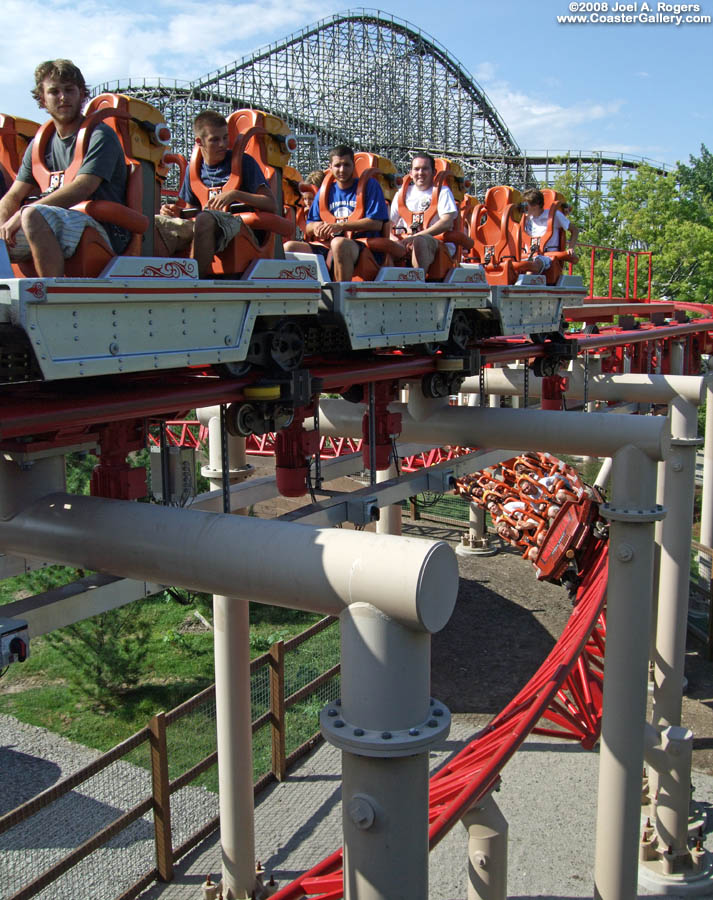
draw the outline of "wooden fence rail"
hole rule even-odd
[[[217,751],[213,751],[174,779],[169,779],[168,729],[189,713],[216,700],[214,684],[167,713],[161,712],[152,717],[148,725],[83,768],[0,817],[0,835],[19,825],[143,745],[148,744],[151,763],[151,793],[111,823],[41,873],[35,874],[25,865],[29,880],[21,885],[15,884],[15,892],[7,900],[29,900],[142,816],[153,811],[156,866],[123,892],[116,900],[132,900],[155,880],[170,881],[173,877],[173,866],[177,860],[219,827],[219,817],[212,818],[178,847],[173,847],[171,825],[171,797],[217,763]],[[340,673],[339,665],[332,666],[289,696],[285,696],[285,658],[306,641],[338,622],[335,617],[326,617],[290,640],[275,642],[269,651],[251,661],[250,676],[269,666],[269,709],[253,721],[253,733],[268,725],[271,735],[271,767],[254,783],[255,794],[274,781],[282,781],[291,767],[320,741],[321,735],[317,731],[288,755],[286,751],[286,711],[316,692]]]

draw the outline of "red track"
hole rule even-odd
[[[429,842],[432,849],[460,819],[464,813],[496,784],[501,770],[531,732],[579,741],[586,748],[593,747],[599,735],[601,718],[605,632],[604,609],[608,568],[607,545],[603,541],[598,548],[594,561],[577,594],[577,603],[560,639],[534,676],[507,706],[470,743],[431,778],[429,805]],[[343,897],[342,849],[336,851],[299,878],[273,895],[273,900],[295,900],[310,896],[316,900],[338,900]],[[545,718],[555,727],[538,727],[537,722]]]
[[[0,390],[0,441],[63,432],[73,434],[99,425],[152,417],[178,417],[181,411],[198,407],[240,401],[243,397],[243,388],[256,380],[254,375],[241,380],[226,380],[186,370],[181,372],[119,376],[92,379],[7,385]],[[316,361],[310,364],[311,375],[322,379],[321,391],[342,391],[354,384],[416,378],[435,370],[436,363],[433,357],[393,354],[381,354],[364,361],[355,360],[339,365]],[[635,330],[587,336],[572,333],[566,338],[577,342],[579,351],[626,345],[685,336],[697,332],[713,332],[713,316],[685,323],[665,326],[645,325]],[[481,341],[481,351],[487,364],[500,363],[542,357],[548,352],[548,347],[519,340],[496,339]],[[702,305],[674,304],[712,316],[712,308]],[[647,304],[641,303],[643,315]]]

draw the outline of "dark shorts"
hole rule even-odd
[[[312,252],[321,256],[326,259],[329,253],[329,248],[324,245],[320,243],[316,243],[308,242]]]
[[[313,253],[320,255],[326,260],[331,249],[320,243],[315,243],[309,242],[309,245]],[[382,266],[386,255],[383,252],[371,251],[377,265]],[[360,241],[356,241],[359,249],[359,258],[365,249],[367,249],[364,243]]]

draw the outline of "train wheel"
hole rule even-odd
[[[450,373],[446,372],[435,372],[424,375],[422,379],[422,390],[425,397],[432,398],[441,398],[449,395],[451,379]]]
[[[450,329],[448,347],[454,351],[461,351],[466,349],[473,336],[473,329],[466,313],[462,310],[456,310],[453,315]]]
[[[244,361],[223,363],[213,366],[221,377],[232,378],[239,378],[244,376],[249,372],[252,367],[251,363],[246,360]]]
[[[249,403],[239,403],[229,405],[226,421],[226,426],[229,433],[234,436],[239,437],[247,437],[252,434],[256,424],[262,418],[258,416],[257,411],[253,405]]]
[[[287,319],[283,319],[278,322],[273,330],[270,347],[270,356],[273,362],[284,371],[290,371],[299,367],[304,355],[304,333],[298,324]]]

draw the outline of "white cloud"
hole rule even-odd
[[[488,62],[484,62],[479,64],[474,73],[475,79],[479,82],[486,84],[495,78],[497,66],[495,64]]]
[[[599,138],[603,125],[608,127],[613,118],[622,113],[625,103],[621,98],[595,102],[586,98],[567,105],[558,102],[550,95],[524,91],[497,77],[497,64],[486,62],[479,65],[475,78],[482,82],[489,99],[521,147],[525,149],[568,148],[596,148],[602,144]]]
[[[26,0],[6,0],[3,10],[3,26],[0,38],[0,112],[42,117],[29,96],[33,83],[33,71],[38,62],[60,56],[73,59],[80,67],[90,85],[118,79],[161,76],[181,80],[191,80],[232,62],[265,43],[281,38],[293,30],[331,14],[336,6],[308,0],[294,0],[289,5],[278,0],[238,3],[219,2],[208,9],[195,4],[192,0],[156,0],[151,5],[129,0],[122,5],[104,0]]]

